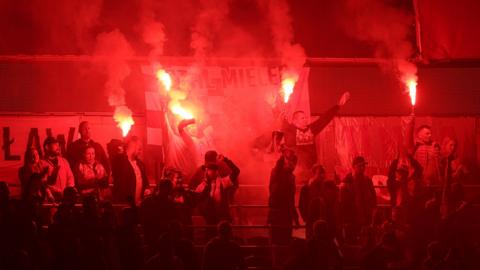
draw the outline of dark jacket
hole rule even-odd
[[[282,131],[284,133],[285,143],[286,146],[295,150],[298,157],[299,166],[304,166],[310,168],[316,161],[315,137],[327,126],[340,109],[339,105],[335,105],[327,111],[316,120],[309,124],[305,130],[301,130],[296,128],[293,124],[284,121]],[[309,139],[303,142],[299,134],[304,134]]]
[[[371,221],[374,210],[376,206],[376,193],[371,179],[366,176],[359,178],[354,178],[350,172],[343,180],[340,190],[340,205],[345,224],[346,223],[352,223],[360,225],[368,225]]]
[[[399,191],[402,187],[401,185],[405,185],[408,183],[399,183],[396,179],[396,172],[399,164],[399,159],[397,158],[391,162],[388,173],[387,186],[390,194],[391,202],[392,207],[397,205],[397,198]],[[414,181],[414,191],[415,195],[419,195],[420,192],[422,177],[423,170],[419,162],[412,157],[408,157],[410,163],[413,170],[408,180]]]
[[[300,191],[299,202],[299,211],[303,220],[307,223],[308,222],[314,222],[322,217],[323,211],[324,210],[322,206],[324,206],[321,190],[322,182],[316,181],[311,184],[308,183],[303,186]]]
[[[237,178],[240,172],[238,168],[230,159],[226,158],[224,158],[223,162],[218,162],[219,168],[219,173],[221,177],[223,177],[234,174],[237,174]],[[202,166],[198,167],[192,176],[189,180],[187,184],[189,185],[190,189],[196,189],[199,184],[204,180],[206,168],[205,165],[200,165]]]
[[[216,224],[222,220],[231,220],[229,206],[231,199],[231,195],[238,187],[238,178],[241,170],[229,159],[225,158],[224,161],[232,171],[228,177],[220,177],[215,180],[215,187],[219,189],[221,198],[219,202],[215,201],[211,196],[212,188],[213,183],[203,180],[197,187],[195,191],[197,191],[200,202],[200,211],[208,224]]]
[[[122,154],[117,156],[114,160],[112,165],[113,187],[113,201],[120,203],[130,203],[129,198],[133,199],[135,198],[136,178],[134,170],[130,163],[126,154]],[[145,167],[142,161],[136,158],[137,165],[141,171],[142,179],[142,195],[143,197],[143,192],[148,186],[148,181],[146,175]]]
[[[293,173],[282,168],[283,166],[277,162],[276,167],[272,170],[270,179],[269,188],[269,213],[266,221],[270,224],[276,220],[275,216],[280,215],[284,216],[284,218],[288,218],[292,221],[298,220],[298,214],[296,210],[295,203],[295,195],[296,189],[295,180],[295,176]]]
[[[241,270],[246,269],[245,262],[239,245],[231,240],[227,240],[216,237],[209,242],[205,248],[203,266],[203,270]]]

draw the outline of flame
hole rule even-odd
[[[161,82],[167,92],[169,92],[172,86],[172,79],[169,73],[162,69],[161,69],[157,71],[156,75],[157,79]]]
[[[408,89],[409,94],[410,98],[412,107],[413,106],[415,106],[416,102],[417,85],[417,81],[414,79],[410,79],[406,82]]]
[[[122,131],[122,136],[125,137],[127,136],[132,126],[135,123],[132,117],[132,111],[126,106],[119,106],[115,108],[114,116],[113,117],[118,126]]]
[[[162,69],[159,69],[156,73],[156,77],[162,84],[164,88],[168,94],[169,100],[168,106],[171,112],[182,120],[194,119],[193,114],[182,106],[181,102],[187,98],[187,93],[176,89],[172,89],[172,79],[169,73]]]
[[[287,78],[282,80],[282,86],[284,102],[287,103],[288,103],[290,97],[293,92],[295,84],[295,80],[292,78]]]
[[[298,79],[298,73],[294,71],[290,70],[289,70],[282,72],[282,80],[281,84],[282,90],[281,88],[281,93],[283,97],[284,103],[288,103],[289,100],[291,95],[293,94],[295,85]]]
[[[169,106],[172,113],[176,115],[181,117],[182,121],[184,118],[185,120],[192,119],[194,118],[192,114],[189,111],[182,107],[180,103],[178,102],[170,102]]]

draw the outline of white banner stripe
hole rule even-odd
[[[162,111],[162,107],[159,93],[157,92],[146,91],[145,94],[145,98],[146,110],[153,111]]]
[[[150,145],[163,145],[163,140],[162,129],[160,128],[155,128],[147,127],[147,144]]]

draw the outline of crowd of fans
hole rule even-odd
[[[232,160],[214,151],[205,153],[205,162],[187,182],[180,169],[165,169],[164,176],[153,189],[149,187],[143,162],[138,158],[142,147],[140,138],[134,136],[121,143],[110,145],[108,157],[101,145],[92,140],[89,122],[81,122],[79,129],[81,138],[69,145],[63,158],[57,139],[49,137],[44,141],[43,149],[28,148],[19,175],[22,190],[21,199],[11,199],[7,183],[0,181],[0,269],[200,269],[211,270],[246,269],[248,263],[238,241],[234,241],[230,204],[238,185],[240,170]],[[465,200],[462,180],[468,173],[456,156],[456,142],[448,137],[441,146],[431,140],[431,128],[423,125],[417,131],[417,142],[411,148],[405,147],[391,163],[387,183],[390,196],[390,207],[380,209],[372,180],[366,173],[366,159],[359,155],[352,160],[352,171],[339,182],[327,179],[325,168],[318,163],[311,166],[310,179],[301,187],[297,207],[296,196],[296,167],[300,157],[290,148],[283,148],[272,171],[269,184],[268,213],[266,221],[270,230],[269,242],[272,247],[291,247],[281,267],[285,269],[341,269],[353,256],[364,269],[479,269],[479,248],[474,226],[477,216],[472,205]],[[207,243],[201,254],[194,244],[193,213],[199,213],[205,221],[205,237]],[[301,226],[300,217],[305,226],[305,238],[292,238],[294,226]],[[122,204],[122,211],[116,211],[115,205]],[[352,247],[357,247],[357,252],[347,254]]]

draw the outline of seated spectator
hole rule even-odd
[[[75,169],[76,183],[76,187],[81,196],[93,195],[99,199],[103,199],[100,197],[101,193],[101,189],[108,187],[108,176],[102,164],[96,160],[96,154],[94,146],[88,146],[83,149],[83,154],[82,158],[78,164],[77,162]]]
[[[272,243],[278,245],[286,245],[290,243],[292,232],[292,223],[299,225],[298,216],[295,205],[295,194],[296,190],[294,170],[295,170],[297,159],[296,155],[290,150],[285,150],[282,155],[277,161],[275,166],[272,170],[269,185],[269,210],[267,220],[267,224],[271,224],[271,235]]]
[[[342,264],[343,256],[334,238],[332,238],[332,233],[328,229],[328,222],[321,220],[315,222],[313,229],[313,234],[312,238],[308,242],[308,256],[310,265],[310,269],[342,269]]]
[[[299,203],[299,210],[300,214],[306,225],[306,238],[308,239],[312,236],[313,225],[317,220],[321,219],[325,219],[326,210],[326,206],[324,201],[322,197],[322,187],[325,180],[325,170],[322,165],[316,164],[312,169],[313,175],[309,182],[304,185],[300,190]]]
[[[67,160],[61,157],[60,148],[58,141],[53,137],[49,137],[45,139],[43,147],[44,147],[45,156],[42,162],[42,167],[47,167],[47,191],[53,198],[55,202],[60,202],[63,191],[66,187],[73,187],[75,183],[74,182],[74,177],[69,164]]]
[[[342,222],[343,222],[346,236],[346,240],[352,241],[356,241],[362,228],[369,225],[372,220],[373,213],[376,206],[376,193],[371,178],[365,175],[366,161],[362,156],[356,156],[352,162],[353,172],[348,174],[343,180],[340,189],[340,202]]]
[[[231,239],[233,238],[231,225],[227,221],[223,221],[218,224],[218,236],[214,238],[209,242],[205,248],[203,262],[203,270],[242,270],[246,269],[245,263],[242,254],[240,246]]]
[[[23,166],[19,168],[18,174],[21,186],[23,190],[29,184],[30,178],[33,173],[36,173],[43,178],[45,178],[48,172],[47,168],[42,166],[42,164],[38,150],[32,146],[27,149],[24,156],[24,162]]]
[[[112,172],[114,185],[113,188],[113,198],[115,202],[122,203],[129,203],[132,199],[138,206],[143,198],[145,189],[148,188],[149,184],[146,175],[144,163],[139,158],[141,152],[142,144],[140,138],[135,136],[133,136],[127,140],[124,153],[118,154],[112,165]]]
[[[66,157],[70,164],[71,168],[75,168],[77,164],[81,162],[84,157],[83,150],[87,147],[93,147],[95,151],[96,156],[95,157],[97,161],[101,164],[105,170],[107,177],[110,175],[110,167],[107,156],[103,147],[92,139],[92,135],[90,125],[88,121],[82,121],[79,125],[79,130],[80,138],[69,145],[67,149]]]

